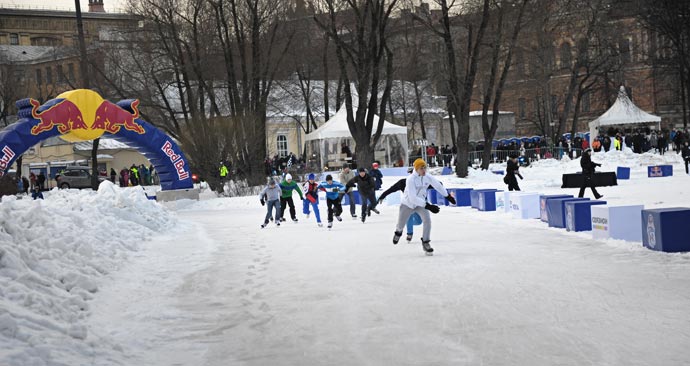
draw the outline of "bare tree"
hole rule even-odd
[[[455,1],[435,0],[441,11],[440,27],[438,27],[430,16],[425,18],[416,17],[421,21],[438,36],[442,39],[445,47],[445,58],[447,70],[447,82],[449,114],[452,122],[454,117],[458,128],[456,138],[457,155],[456,164],[456,175],[465,178],[468,174],[469,146],[469,114],[477,71],[481,47],[489,21],[491,0],[481,0],[462,3],[466,6],[462,9]],[[467,31],[459,40],[465,47],[465,52],[462,58],[458,60],[456,48],[457,34],[452,28],[452,24],[456,22]],[[464,15],[456,15],[452,13],[464,11]]]
[[[496,20],[493,25],[493,38],[491,47],[490,70],[488,78],[488,84],[483,94],[482,109],[482,127],[484,138],[484,147],[482,155],[482,169],[488,169],[491,158],[492,143],[498,127],[500,104],[513,58],[518,39],[523,23],[523,16],[530,0],[519,0],[515,3],[511,2],[505,2],[495,5]],[[503,40],[503,29],[511,24],[512,19],[512,31],[509,40]],[[491,104],[492,108],[491,121],[489,124],[488,111]],[[515,12],[509,10],[516,7]]]
[[[387,43],[387,29],[391,14],[396,6],[397,0],[375,0],[353,1],[324,0],[322,4],[311,3],[316,8],[325,7],[327,17],[314,16],[317,25],[334,41],[342,83],[345,92],[344,96],[348,125],[356,145],[355,151],[359,166],[367,166],[374,161],[374,149],[381,136],[392,85],[393,54]],[[352,87],[352,81],[356,89],[357,102],[355,115]],[[380,118],[378,125],[374,127],[374,118],[377,111]],[[380,94],[380,82],[385,83],[383,90]]]
[[[667,59],[674,65],[665,69],[672,73],[677,72],[680,86],[681,102],[683,113],[683,125],[687,130],[690,110],[689,100],[690,92],[690,2],[686,1],[664,0],[637,0],[636,4],[639,12],[637,17],[646,28],[651,31],[650,35],[654,42],[656,49],[652,51],[651,60],[656,63],[663,62]],[[670,52],[670,57],[661,57],[666,46]]]

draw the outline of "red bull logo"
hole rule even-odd
[[[185,169],[185,161],[183,160],[181,155],[174,152],[172,143],[167,140],[161,148],[162,151],[168,156],[175,167],[179,180],[183,180],[189,178],[189,173]]]
[[[0,158],[0,177],[4,176],[5,171],[9,166],[10,161],[12,161],[16,154],[15,153],[9,146],[4,146],[2,150],[3,155]]]
[[[32,117],[40,121],[36,126],[32,127],[31,134],[36,135],[51,130],[56,126],[58,130],[61,134],[65,134],[75,130],[88,128],[80,110],[76,105],[67,99],[63,99],[42,112],[38,111],[40,104],[37,100],[31,99],[30,102],[32,106]]]
[[[44,132],[53,130],[56,126],[62,138],[68,141],[78,141],[91,140],[101,136],[105,131],[116,135],[122,128],[140,134],[146,134],[143,126],[135,121],[139,117],[138,100],[132,101],[130,105],[131,112],[109,101],[103,99],[96,93],[90,90],[76,90],[60,94],[56,100],[49,102],[54,104],[41,111],[39,102],[31,98],[32,117],[40,122],[31,128],[32,135],[38,135]]]
[[[112,134],[118,133],[123,126],[126,130],[135,132],[139,134],[144,134],[145,130],[140,124],[135,122],[139,115],[138,107],[139,101],[135,99],[130,105],[134,113],[129,112],[115,104],[106,100],[97,108],[94,123],[92,127],[94,129],[102,129]]]

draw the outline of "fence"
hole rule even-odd
[[[579,158],[582,154],[582,149],[576,148],[568,150],[567,148],[557,147],[547,147],[549,148],[529,149],[524,151],[525,158],[530,162],[545,159],[554,159],[561,160],[565,155],[572,159]],[[453,166],[456,158],[454,154],[439,154],[433,157],[427,157],[427,162],[431,167],[440,166]],[[505,162],[511,153],[516,153],[520,155],[520,151],[510,150],[491,150],[491,162],[496,163]],[[469,151],[469,161],[470,165],[481,165],[482,159],[483,151]],[[410,155],[409,160],[411,165],[414,160],[424,157],[418,155]]]

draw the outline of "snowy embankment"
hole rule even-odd
[[[46,200],[17,199],[13,196],[1,198],[0,211],[0,358],[4,364],[19,365],[66,364],[74,355],[79,359],[90,358],[94,344],[108,341],[95,339],[87,331],[86,321],[90,314],[89,301],[97,295],[101,278],[121,267],[131,252],[138,250],[143,242],[174,226],[177,218],[162,206],[148,200],[140,189],[121,189],[106,181],[100,185],[98,191],[54,190],[46,193]]]

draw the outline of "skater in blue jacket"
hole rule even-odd
[[[333,216],[339,221],[343,221],[340,216],[342,212],[341,197],[345,192],[345,186],[338,182],[333,180],[331,175],[326,175],[326,181],[319,184],[317,188],[326,192],[328,213],[328,228],[332,228]]]

